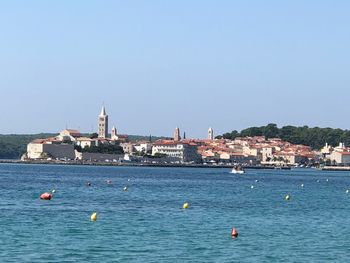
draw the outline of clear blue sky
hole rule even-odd
[[[0,133],[21,133],[58,132],[67,126],[86,132],[97,129],[97,117],[104,102],[110,118],[110,126],[116,125],[120,133],[171,136],[175,127],[179,126],[190,137],[205,137],[208,127],[212,126],[216,135],[228,131],[270,123],[330,127],[350,128],[349,106],[350,88],[350,1],[291,0],[287,1],[178,1],[70,1],[20,1],[13,0],[0,2],[0,89],[1,93],[0,114]]]

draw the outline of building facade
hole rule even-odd
[[[350,165],[350,152],[345,151],[341,152],[337,151],[333,151],[329,156],[329,158],[332,164],[343,165]]]
[[[42,140],[38,139],[40,140],[35,140],[28,144],[27,147],[27,152],[26,157],[29,159],[49,159],[47,158],[59,159],[63,158],[72,160],[75,159],[75,155],[74,146],[71,144],[58,144],[49,142]]]
[[[201,157],[198,153],[197,151],[197,147],[198,146],[187,143],[172,141],[159,141],[161,142],[156,142],[153,144],[152,151],[152,155],[161,154],[171,157],[179,158],[180,161],[185,162],[196,162],[196,163],[201,161]]]

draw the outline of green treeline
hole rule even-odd
[[[80,152],[99,153],[108,154],[122,154],[124,153],[123,149],[120,145],[106,144],[102,144],[98,146],[95,146],[81,148],[80,146],[75,146],[75,149],[79,151]]]
[[[254,136],[264,136],[267,138],[279,138],[285,141],[295,144],[301,144],[305,145],[310,146],[314,149],[319,149],[323,147],[327,143],[333,146],[337,146],[340,142],[344,142],[346,145],[350,145],[350,131],[346,130],[329,128],[321,128],[317,127],[311,128],[307,126],[298,127],[292,126],[285,126],[279,129],[276,124],[267,124],[269,125],[258,127],[252,127],[245,129],[240,132],[233,130],[232,132],[223,134],[222,136],[217,136],[217,138],[233,139],[237,137]]]
[[[46,138],[50,137],[55,136],[55,134],[41,133],[42,134],[21,135],[17,135],[13,134],[9,135],[0,135],[0,159],[18,159],[26,152],[26,148],[28,143],[35,139],[42,138]]]

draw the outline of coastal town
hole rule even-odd
[[[250,166],[290,167],[307,166],[318,164],[344,166],[350,164],[350,149],[342,143],[335,148],[327,144],[321,150],[317,151],[308,146],[291,144],[278,138],[264,138],[266,136],[238,137],[233,140],[227,139],[216,139],[212,127],[207,130],[207,138],[197,139],[185,138],[185,134],[181,137],[180,128],[176,127],[172,138],[160,139],[153,141],[151,135],[149,140],[129,141],[128,135],[118,133],[115,126],[109,131],[109,122],[105,107],[103,107],[98,117],[98,132],[89,136],[75,129],[64,129],[57,136],[43,139],[35,139],[27,145],[27,151],[20,160],[27,162],[36,161],[61,162],[96,163],[173,165],[231,166],[235,165]],[[102,150],[109,149],[109,151]]]

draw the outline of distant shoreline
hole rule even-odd
[[[126,167],[147,167],[180,168],[223,168],[232,169],[234,165],[215,165],[193,164],[163,164],[141,163],[130,163],[126,162],[122,163],[102,162],[95,162],[69,161],[22,161],[18,159],[0,159],[0,164],[19,164],[42,165],[73,165],[96,166],[103,166]],[[264,169],[268,170],[277,169],[286,170],[290,170],[293,168],[289,166],[280,167],[272,166],[244,166],[243,165],[244,169],[264,170]],[[342,167],[338,166],[324,166],[318,170],[327,171],[350,171],[350,166],[344,166]]]
[[[23,161],[16,159],[12,160],[6,159],[1,160],[0,158],[0,163],[19,164],[33,164],[33,165],[37,164],[46,165],[44,164],[51,165],[76,165],[99,166],[107,166],[130,167],[155,167],[178,168],[225,168],[232,169],[234,165],[215,165],[193,164],[163,164],[141,163],[118,163],[96,162],[70,161]],[[267,170],[275,169],[290,170],[292,167],[286,167],[264,166],[244,166],[245,169],[269,169]]]

